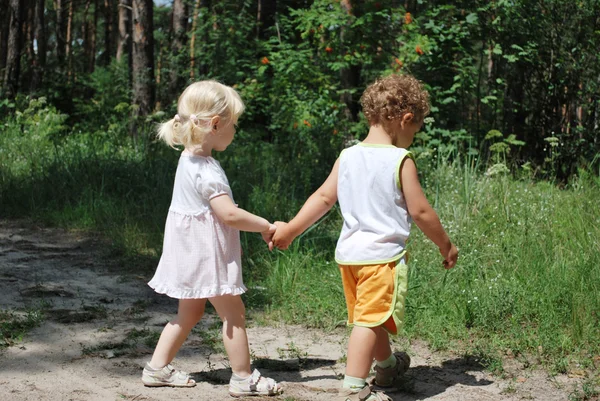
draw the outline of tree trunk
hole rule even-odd
[[[348,68],[344,68],[340,69],[340,74],[341,84],[343,91],[341,97],[341,101],[347,106],[344,112],[346,117],[351,121],[358,121],[359,105],[357,99],[355,99],[349,91],[358,86],[361,69],[359,65],[353,65]],[[353,7],[350,0],[341,0],[340,4],[350,16],[353,12]],[[348,29],[351,27],[347,26],[342,26],[340,36],[341,42],[344,43],[344,38]]]
[[[184,68],[187,63],[181,61],[186,43],[187,39],[187,30],[188,20],[186,6],[183,0],[174,0],[173,4],[172,27],[172,45],[171,43],[172,54],[170,70],[170,77],[168,91],[169,97],[174,96],[181,89],[182,83],[182,78],[180,72],[180,68]]]
[[[109,65],[112,56],[113,56],[114,43],[113,36],[114,38],[113,20],[114,22],[113,11],[113,0],[103,0],[104,22],[105,26],[104,35],[104,51],[102,55],[102,65]]]
[[[47,45],[45,21],[44,17],[45,5],[45,0],[35,0],[35,12],[34,23],[35,27],[34,34],[37,47],[35,54],[34,60],[33,77],[31,83],[31,91],[34,92],[38,90],[43,84],[43,74],[46,67],[46,59]]]
[[[131,0],[119,0],[119,20],[118,24],[119,36],[117,51],[116,55],[117,61],[121,61],[124,54],[128,54],[131,59],[131,52],[131,5]]]
[[[262,40],[265,40],[267,37],[267,30],[272,27],[275,23],[275,18],[277,7],[277,0],[258,0],[257,25],[257,37]]]
[[[67,72],[67,80],[70,84],[73,79],[73,68],[72,45],[72,38],[73,12],[73,1],[75,0],[70,0],[68,9],[67,22],[65,48],[65,54],[67,58],[67,65],[68,63]]]
[[[9,5],[10,20],[8,40],[8,48],[6,66],[4,77],[4,85],[6,92],[8,98],[14,98],[17,92],[20,72],[20,62],[22,46],[22,21],[23,13],[22,0],[10,0]]]
[[[133,51],[132,55],[133,63],[133,103],[138,106],[137,115],[142,116],[150,114],[154,108],[155,96],[155,88],[153,44],[153,0],[133,0],[132,16],[133,18]]]
[[[4,74],[4,70],[6,66],[6,61],[8,50],[8,41],[10,21],[10,12],[5,12],[0,15],[0,73],[3,81]],[[9,4],[9,0],[0,0],[0,9],[8,10]]]
[[[27,67],[23,73],[22,78],[24,82],[31,82],[34,63],[34,56],[35,52],[34,47],[34,38],[35,40],[34,31],[35,0],[23,0],[24,14],[24,19],[22,32],[24,40],[23,44],[26,54],[26,60],[25,64]]]
[[[96,0],[87,0],[85,8],[82,27],[83,29],[83,41],[85,65],[84,68],[85,72],[90,73],[94,72],[95,65],[96,43],[96,31],[98,12],[98,5]],[[93,4],[94,10],[91,19],[88,19],[89,7]]]
[[[64,0],[54,0],[54,6],[56,13],[56,23],[55,27],[56,43],[56,49],[58,62],[60,70],[64,70],[65,56],[65,35],[66,28],[64,12]]]
[[[196,0],[194,6],[192,18],[192,29],[190,43],[190,69],[189,67],[190,79],[193,81],[195,78],[195,41],[196,37],[197,21],[198,15],[202,0]]]

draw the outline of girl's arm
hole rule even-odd
[[[437,245],[444,260],[444,266],[448,269],[452,268],[456,263],[458,255],[456,247],[452,244],[441,223],[436,213],[430,205],[423,192],[418,178],[416,166],[412,159],[408,158],[402,163],[400,172],[401,180],[401,188],[407,204],[408,211],[413,220],[426,236]]]
[[[330,210],[337,200],[337,188],[339,165],[339,158],[335,163],[329,176],[319,189],[310,196],[296,216],[287,224],[278,224],[277,230],[273,238],[274,245],[281,249],[286,249],[296,237],[302,233]]]
[[[210,206],[218,218],[226,224],[242,231],[266,233],[274,231],[275,227],[265,219],[237,207],[226,193],[222,195],[215,197],[210,200]]]

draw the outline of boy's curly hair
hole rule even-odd
[[[429,94],[424,88],[423,84],[414,77],[410,75],[390,75],[379,79],[366,88],[360,100],[362,106],[363,112],[368,120],[370,125],[380,124],[384,125],[392,121],[400,118],[407,113],[414,113],[413,121],[419,123],[430,113],[429,98]]]

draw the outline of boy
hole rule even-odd
[[[410,230],[411,220],[438,246],[447,270],[455,266],[458,254],[421,189],[412,155],[405,149],[412,143],[415,134],[422,126],[424,117],[429,113],[428,94],[419,81],[409,75],[393,75],[377,80],[366,89],[360,101],[370,126],[369,132],[364,141],[343,151],[334,165],[330,175],[318,190],[312,194],[298,213],[288,224],[278,222],[273,244],[281,249],[286,249],[292,241],[331,209],[335,202],[339,201],[344,222],[336,249],[336,260],[340,268],[348,311],[348,324],[354,326],[349,341],[345,377],[340,394],[343,400],[377,401],[390,400],[383,392],[372,390],[366,382],[374,358],[376,375],[374,382],[378,387],[390,387],[408,368],[411,359],[404,353],[392,353],[387,332],[396,335],[402,324],[408,275],[405,246]]]

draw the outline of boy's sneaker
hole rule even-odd
[[[169,364],[159,370],[152,369],[148,363],[147,363],[143,371],[142,381],[145,386],[152,387],[161,387],[165,386],[172,387],[193,387],[197,385],[188,373],[176,370]]]
[[[258,370],[255,369],[250,377],[242,380],[236,380],[232,377],[229,383],[229,394],[234,397],[257,396],[271,396],[281,394],[283,391],[281,385],[271,378],[263,377]]]
[[[391,398],[381,391],[374,390],[370,388],[371,387],[367,385],[359,391],[351,389],[345,388],[340,389],[339,394],[339,401],[393,401]]]
[[[394,355],[396,359],[396,365],[392,367],[384,368],[375,365],[374,369],[376,373],[376,376],[373,384],[380,387],[391,387],[397,380],[401,378],[408,369],[410,365],[410,358],[407,353],[401,352],[395,352]]]

